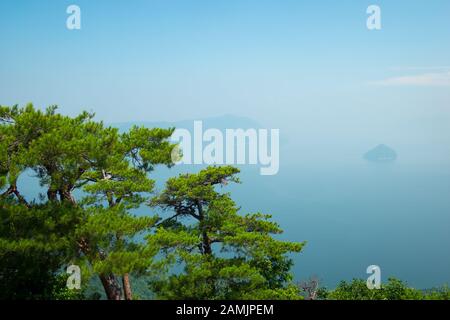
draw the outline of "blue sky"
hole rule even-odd
[[[0,2],[0,103],[8,105],[32,102],[38,106],[58,104],[62,113],[75,114],[83,109],[94,110],[100,119],[110,122],[141,120],[156,121],[201,118],[228,113],[251,117],[270,127],[280,127],[293,134],[327,138],[338,135],[343,139],[362,135],[372,142],[387,139],[400,142],[413,137],[428,145],[430,141],[449,142],[450,100],[450,2],[446,0],[420,1],[381,1],[219,0],[215,1],[155,0],[95,0],[56,1],[52,0],[5,0]],[[380,5],[382,12],[382,31],[369,31],[366,27],[366,8],[372,4]],[[71,3],[81,7],[82,30],[66,30],[66,9]]]

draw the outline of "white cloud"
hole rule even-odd
[[[372,84],[384,86],[433,86],[435,87],[450,86],[450,70],[445,72],[425,73],[424,74],[403,76],[394,77],[379,81],[372,82]]]

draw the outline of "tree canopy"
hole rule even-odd
[[[321,299],[338,300],[448,300],[450,296],[449,288],[445,286],[444,287],[428,290],[420,290],[409,287],[406,283],[396,278],[391,277],[385,284],[382,284],[380,289],[376,290],[370,290],[367,286],[366,281],[361,279],[354,279],[349,282],[345,281],[341,281],[335,289],[331,290],[327,290],[323,288],[319,291],[319,296]]]
[[[291,299],[299,297],[296,287],[291,283],[292,277],[290,270],[292,263],[287,254],[294,252],[300,252],[304,244],[277,240],[272,236],[283,232],[277,224],[269,220],[272,216],[259,213],[240,215],[239,209],[228,193],[222,193],[218,190],[231,182],[239,182],[237,176],[238,168],[228,167],[210,167],[195,174],[185,174],[168,180],[164,191],[152,201],[152,205],[161,207],[170,213],[168,217],[160,223],[154,236],[149,237],[149,241],[156,241],[163,248],[166,255],[167,267],[177,265],[184,270],[180,272],[166,273],[166,278],[159,278],[152,283],[152,288],[161,298],[174,299],[261,299],[268,298]]]
[[[50,107],[43,111],[36,109],[30,104],[23,108],[16,107],[0,107],[0,145],[1,151],[0,177],[1,185],[5,190],[2,194],[2,206],[7,215],[11,215],[11,208],[3,203],[13,200],[31,215],[42,210],[57,211],[63,217],[68,211],[76,213],[71,229],[66,232],[64,237],[55,237],[51,243],[57,247],[69,236],[73,239],[72,248],[76,254],[69,257],[85,267],[85,272],[90,271],[98,274],[109,299],[120,299],[122,295],[118,277],[122,275],[125,298],[132,299],[128,277],[129,272],[142,269],[151,262],[150,256],[156,253],[156,249],[141,245],[134,239],[138,233],[148,231],[158,219],[152,216],[138,217],[132,215],[130,210],[140,207],[151,196],[155,182],[148,176],[158,164],[172,166],[171,153],[175,146],[168,141],[174,129],[150,129],[136,126],[124,133],[93,120],[94,115],[86,112],[74,117],[64,116],[56,112],[57,107]],[[45,191],[40,200],[28,202],[17,186],[19,177],[26,171],[32,171]],[[48,243],[33,236],[16,238],[17,247],[47,247]],[[55,224],[55,230],[65,230],[61,224],[41,214],[41,225]],[[1,233],[2,243],[10,243],[7,233]]]

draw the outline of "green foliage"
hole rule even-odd
[[[109,298],[121,298],[118,276],[126,276],[130,272],[140,272],[150,265],[158,249],[140,244],[136,239],[139,234],[148,232],[157,221],[156,217],[136,217],[129,212],[149,201],[154,187],[154,181],[147,175],[159,164],[172,166],[171,154],[175,146],[168,141],[174,129],[151,129],[135,127],[124,133],[119,133],[117,128],[106,127],[100,122],[93,121],[93,114],[85,112],[73,118],[56,113],[56,107],[50,107],[45,111],[37,110],[30,104],[24,108],[15,107],[0,107],[0,186],[4,191],[0,198],[2,202],[11,203],[6,212],[25,211],[25,216],[36,222],[35,228],[30,224],[15,224],[13,229],[25,233],[33,231],[33,236],[16,240],[13,233],[3,231],[0,235],[0,251],[14,256],[17,262],[25,261],[17,256],[26,250],[39,255],[30,259],[44,261],[42,255],[50,254],[55,261],[48,266],[62,267],[68,261],[79,264],[83,267],[83,274],[89,278],[89,273],[97,274],[101,279]],[[34,172],[42,187],[46,189],[46,197],[40,199],[41,205],[35,201],[28,203],[18,189],[17,180],[26,170]],[[53,216],[48,218],[46,208],[60,206],[58,219],[65,217],[67,212],[75,212],[75,219],[68,230]],[[61,232],[66,231],[69,236],[49,234],[44,227],[52,227]],[[55,272],[50,268],[49,277]],[[76,199],[75,193],[83,195]]]
[[[292,276],[289,272],[293,262],[286,256],[292,252],[300,252],[304,244],[287,242],[274,239],[273,235],[283,233],[278,225],[270,220],[271,216],[258,213],[252,214],[240,215],[238,209],[228,193],[220,193],[218,189],[230,183],[239,181],[236,176],[239,169],[228,167],[210,167],[195,174],[180,175],[167,181],[166,188],[159,196],[153,199],[152,204],[160,207],[171,213],[170,217],[161,222],[155,234],[148,237],[149,243],[156,243],[163,248],[165,255],[165,273],[157,275],[151,283],[152,288],[159,298],[170,299],[299,299],[297,288],[291,284]]]
[[[54,277],[53,286],[50,299],[55,300],[82,300],[86,298],[86,295],[84,291],[80,289],[81,290],[75,289],[71,289],[67,288],[66,283],[67,283],[68,275],[64,274],[59,274]]]
[[[408,287],[407,284],[402,281],[395,278],[389,278],[387,283],[382,285],[380,289],[369,290],[366,284],[366,281],[359,279],[354,279],[350,282],[342,281],[335,290],[328,291],[322,289],[319,295],[321,299],[340,300],[449,300],[449,290],[446,286],[441,288],[424,291]]]
[[[140,234],[150,230],[157,220],[157,217],[136,217],[130,214],[125,210],[123,205],[118,205],[112,208],[94,207],[86,209],[86,219],[79,226],[76,230],[77,239],[82,239],[92,247],[96,248],[96,250],[85,252],[85,256],[88,260],[92,272],[96,274],[116,274],[121,275],[131,272],[144,272],[157,252],[157,248],[153,247],[137,242],[134,238]]]
[[[72,226],[77,222],[77,213],[71,208],[55,204],[49,205],[37,205],[31,209],[12,201],[2,200],[0,204],[0,299],[51,299],[55,298],[54,288],[58,285],[57,276],[62,265],[68,262],[67,258],[74,255],[72,244],[73,240]]]

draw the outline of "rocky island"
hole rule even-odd
[[[371,162],[382,162],[382,163],[395,161],[397,158],[397,153],[391,148],[383,144],[381,144],[370,150],[364,154],[364,159]]]

